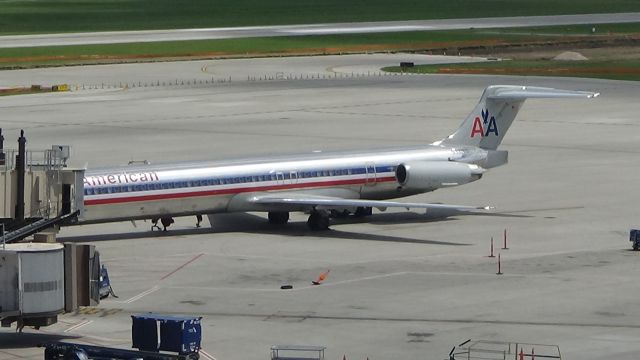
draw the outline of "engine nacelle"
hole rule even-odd
[[[480,179],[485,170],[477,165],[448,161],[430,161],[428,162],[412,162],[399,165],[396,169],[396,178],[401,188],[426,191],[438,189],[438,188],[455,186],[465,184]]]

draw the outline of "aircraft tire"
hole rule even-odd
[[[281,225],[282,225],[286,224],[289,220],[289,212],[275,211],[273,212],[269,212],[268,215],[268,220],[270,224]]]
[[[307,223],[308,227],[312,230],[317,231],[321,231],[329,229],[330,220],[328,215],[326,212],[314,211],[310,214]]]
[[[349,211],[347,210],[341,210],[343,211],[335,210],[331,210],[330,213],[330,217],[339,219],[346,218],[348,217],[349,213]]]
[[[372,207],[357,207],[355,212],[354,215],[356,217],[361,217],[368,216],[372,215]]]

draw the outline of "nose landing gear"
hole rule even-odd
[[[173,218],[171,217],[164,217],[160,219],[160,220],[163,226],[163,231],[167,232],[167,227],[168,227],[175,222]]]

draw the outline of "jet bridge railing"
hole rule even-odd
[[[32,221],[22,222],[18,228],[4,234],[1,240],[4,243],[10,243],[19,242],[26,238],[43,230],[71,221],[79,215],[80,211],[78,210],[72,213],[62,215],[52,218],[46,218],[36,219]]]
[[[43,168],[45,170],[61,170],[66,165],[66,161],[68,157],[61,148],[53,148],[51,149],[34,151],[26,150],[26,166],[29,171],[35,167]],[[18,154],[18,150],[14,149],[6,149],[0,150],[4,155],[4,161],[0,163],[0,171],[8,171],[14,169],[16,164],[16,155]]]

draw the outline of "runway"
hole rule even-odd
[[[488,18],[405,21],[376,22],[267,26],[191,29],[136,31],[80,33],[29,35],[0,36],[0,48],[82,45],[147,42],[221,39],[263,37],[322,35],[363,33],[469,29],[484,29],[508,27],[552,26],[559,25],[617,23],[640,22],[640,13],[616,13],[612,14],[595,14]]]
[[[131,313],[152,312],[203,315],[203,349],[214,359],[265,359],[273,344],[327,345],[326,359],[390,359],[445,358],[453,346],[469,338],[559,345],[565,359],[635,359],[640,349],[640,310],[637,305],[640,289],[636,284],[638,254],[629,250],[628,228],[638,227],[637,196],[639,125],[638,83],[592,79],[439,75],[421,76],[384,76],[374,69],[402,61],[452,61],[446,58],[399,54],[388,56],[370,55],[112,65],[3,72],[2,83],[62,82],[92,84],[123,82],[160,82],[160,86],[80,89],[71,92],[4,97],[0,101],[6,147],[12,147],[19,130],[25,128],[29,149],[48,148],[52,143],[72,145],[72,165],[95,167],[125,164],[130,160],[147,160],[153,163],[221,159],[261,155],[401,146],[429,143],[449,135],[473,108],[487,84],[521,84],[600,92],[602,96],[591,100],[527,100],[502,144],[510,153],[510,163],[485,173],[482,181],[405,199],[409,201],[496,206],[495,215],[431,219],[418,212],[393,211],[377,212],[367,220],[336,220],[329,232],[307,231],[305,214],[293,214],[291,223],[282,229],[269,226],[263,213],[216,215],[213,226],[196,230],[194,218],[179,218],[168,233],[149,232],[150,223],[119,223],[63,228],[59,240],[96,244],[118,297],[103,300],[98,308],[62,316],[58,324],[19,337],[10,329],[0,329],[0,359],[42,359],[42,349],[32,347],[38,343],[62,339],[130,348]],[[496,275],[496,260],[488,257],[491,237],[501,255],[503,276]],[[313,287],[310,282],[330,268],[325,284]],[[278,79],[277,73],[315,76]],[[503,230],[507,230],[509,250],[502,250]],[[233,81],[205,83],[213,77]],[[175,85],[175,79],[200,81]],[[293,285],[293,290],[280,290],[283,284]]]

